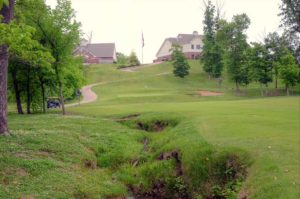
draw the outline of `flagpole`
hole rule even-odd
[[[142,45],[142,65],[143,63],[143,49],[144,47]]]
[[[142,61],[141,59],[143,65],[144,62],[143,58],[144,54],[143,56],[144,43],[144,40],[143,29],[142,32],[142,47],[141,45],[142,49]]]

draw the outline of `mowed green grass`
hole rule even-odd
[[[137,158],[152,160],[143,169],[159,172],[154,169],[157,165],[164,172],[169,166],[160,166],[156,161],[152,162],[160,152],[178,149],[183,153],[183,166],[188,168],[198,166],[202,159],[201,151],[211,147],[219,151],[232,147],[249,152],[252,163],[248,170],[248,176],[242,187],[241,192],[253,198],[292,198],[300,198],[300,172],[299,97],[271,97],[263,98],[259,97],[258,84],[252,84],[245,88],[240,96],[235,96],[234,85],[225,78],[221,88],[215,80],[209,80],[203,72],[197,61],[191,63],[192,67],[190,76],[184,79],[175,78],[172,74],[172,66],[168,63],[142,68],[134,72],[124,72],[111,65],[91,66],[88,70],[89,83],[102,83],[92,89],[100,96],[96,102],[78,107],[67,108],[72,115],[63,117],[55,114],[24,116],[19,116],[12,112],[9,117],[9,124],[12,131],[12,137],[0,137],[0,198],[19,198],[23,196],[31,196],[35,198],[103,198],[126,195],[128,190],[125,184],[134,184],[144,180],[131,177],[136,175],[140,177],[130,163]],[[178,121],[179,125],[174,128],[169,128],[159,134],[145,133],[131,129],[114,121],[113,119],[132,114],[140,114],[143,119],[170,119]],[[206,90],[224,92],[223,96],[209,97],[201,97],[195,93],[200,90]],[[154,150],[153,154],[144,154],[142,141],[147,137],[150,141],[150,147]],[[95,169],[86,167],[86,162],[97,162],[100,167]],[[101,167],[101,165],[115,163],[110,167]],[[198,175],[196,169],[194,175]],[[110,158],[108,163],[106,157]]]
[[[207,141],[217,146],[230,146],[242,148],[250,152],[255,161],[249,171],[249,176],[244,186],[245,190],[254,198],[300,198],[300,176],[300,106],[300,96],[288,97],[260,97],[259,85],[254,83],[243,89],[243,94],[237,97],[234,90],[234,85],[225,78],[221,88],[216,81],[208,79],[197,62],[192,62],[191,75],[184,79],[180,79],[173,76],[171,64],[167,63],[155,66],[142,68],[134,73],[124,72],[124,80],[97,86],[93,89],[100,97],[98,101],[80,108],[75,108],[71,110],[83,114],[109,117],[113,115],[122,115],[138,113],[144,114],[155,113],[167,113],[171,115],[182,114],[198,127],[199,135],[204,136]],[[224,96],[208,97],[203,97],[195,95],[196,90],[206,90],[224,92]],[[103,70],[102,66],[96,66],[91,69],[91,74],[98,70]],[[113,68],[111,68],[111,80],[115,81],[116,76]],[[270,85],[271,92],[274,85]]]

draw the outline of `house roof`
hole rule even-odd
[[[167,38],[167,40],[168,40],[172,43],[177,43],[182,45],[187,44],[189,44],[193,39],[198,38],[202,38],[202,35],[186,34],[177,34],[179,35],[175,38]]]
[[[197,34],[198,35],[190,34],[179,34],[177,37],[180,44],[186,44],[190,43],[193,39],[198,38],[202,38],[202,36]]]
[[[175,37],[166,38],[158,51],[157,54],[158,56],[158,54],[164,45],[166,41],[170,41],[173,44],[181,44],[179,45],[189,44],[193,39],[197,38],[201,38],[204,36],[197,34],[199,33],[195,32],[192,34],[179,34],[177,35],[179,36]]]
[[[94,44],[89,44],[86,46],[81,46],[85,49],[94,55],[94,56],[99,57],[114,57],[115,49],[115,44],[113,43],[98,43]]]

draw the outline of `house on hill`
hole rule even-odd
[[[202,51],[203,43],[203,36],[199,35],[197,31],[194,31],[193,34],[178,34],[178,36],[173,38],[166,38],[158,51],[156,55],[157,59],[153,62],[166,61],[167,61],[171,59],[171,54],[172,52],[170,51],[173,44],[178,44],[182,46],[183,53],[184,53],[187,59],[198,59],[200,56]]]
[[[74,54],[77,56],[82,56],[84,59],[84,63],[87,64],[94,64],[111,63],[115,63],[117,60],[115,43],[90,43],[86,40],[82,40],[80,46],[75,49]]]

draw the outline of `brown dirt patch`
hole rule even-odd
[[[173,152],[165,152],[160,154],[157,159],[161,161],[163,160],[167,160],[172,158],[175,159],[176,163],[176,175],[179,176],[183,175],[183,171],[181,162],[179,152],[175,151],[171,151]]]
[[[31,195],[23,195],[19,198],[22,199],[35,199],[35,197]]]
[[[119,118],[115,119],[115,121],[119,122],[126,121],[136,118],[140,116],[140,114],[133,114]]]
[[[91,169],[96,169],[97,167],[97,162],[92,160],[85,160],[84,163],[85,167]]]
[[[169,123],[165,121],[152,121],[154,122],[147,123],[141,122],[137,122],[137,127],[138,129],[150,132],[160,132],[164,130],[165,128],[169,126]]]
[[[247,190],[244,190],[240,191],[240,192],[238,196],[238,199],[245,199],[249,198],[250,192]]]
[[[19,176],[24,177],[28,175],[27,171],[23,169],[17,169],[16,174]]]
[[[221,92],[206,91],[204,90],[201,91],[198,91],[196,92],[198,96],[199,95],[204,97],[215,96],[221,96],[225,94]]]

